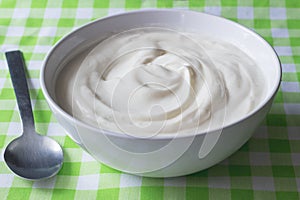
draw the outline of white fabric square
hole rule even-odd
[[[4,78],[0,78],[0,88],[2,89],[5,83],[6,79]]]
[[[41,45],[36,45],[34,49],[34,53],[47,53],[51,48],[51,46]]]
[[[284,109],[286,114],[296,115],[300,115],[300,104],[296,104],[288,103],[289,104],[284,104]]]
[[[65,136],[66,134],[64,129],[57,123],[49,123],[47,134],[49,136]]]
[[[6,61],[3,60],[0,60],[0,69],[6,69],[7,70],[8,68]],[[1,47],[0,47],[1,50]],[[2,86],[0,85],[0,86]],[[2,88],[2,87],[1,88]]]
[[[300,192],[300,178],[296,178],[296,180],[298,192]]]
[[[251,165],[262,166],[270,166],[271,164],[270,155],[269,153],[255,152],[251,152],[249,156],[249,160]]]
[[[275,46],[274,48],[276,52],[277,52],[279,56],[292,56],[292,50],[290,46]]]
[[[300,92],[299,85],[299,83],[297,82],[288,82],[282,81],[281,84],[281,88],[283,92]]]
[[[14,180],[14,175],[12,174],[0,174],[0,181],[1,179],[0,184],[0,188],[8,188],[12,186],[13,178]]]
[[[46,8],[44,14],[44,18],[49,19],[59,19],[61,15],[61,8]]]
[[[43,36],[41,37],[45,36],[54,37],[56,34],[57,28],[55,27],[41,27],[39,34],[39,36]]]
[[[296,126],[296,127],[289,126],[287,129],[288,129],[288,138],[291,140],[300,140],[299,127]]]
[[[231,186],[230,178],[228,177],[208,177],[208,186],[211,188],[218,188],[229,189]]]
[[[11,37],[16,36],[23,36],[25,28],[24,30],[24,27],[22,27],[10,26],[9,28],[8,26],[7,33],[6,35],[9,36],[13,36]]]
[[[19,136],[20,134],[20,132],[21,134],[23,130],[22,129],[22,124],[18,122],[10,122],[9,125],[7,132],[7,135],[12,136]]]
[[[296,68],[294,64],[282,64],[282,71],[285,72],[296,72]]]
[[[282,20],[286,19],[286,9],[284,8],[270,8],[270,18],[273,19],[278,19],[276,20],[284,19]]]
[[[98,189],[99,181],[99,175],[97,174],[92,174],[94,175],[89,175],[79,176],[78,178],[77,189],[80,190],[96,190]]]
[[[93,10],[92,8],[78,8],[76,14],[76,18],[81,19],[88,19],[92,18]]]
[[[108,11],[108,16],[111,15],[117,14],[125,12],[126,11],[122,8],[110,8]]]
[[[273,191],[275,191],[274,182],[273,178],[271,177],[252,177],[253,189],[256,190]]]
[[[5,150],[4,148],[1,152],[0,158],[0,162],[4,162],[4,150]]]
[[[272,35],[272,37],[277,38],[288,38],[289,36],[289,34],[288,29],[282,28],[273,28],[271,29]]]
[[[128,174],[121,174],[120,181],[120,186],[121,188],[126,187],[140,187],[142,183],[142,177],[138,176],[136,176]]]
[[[48,179],[40,181],[36,181],[34,182],[32,187],[35,188],[45,188],[50,189],[54,188],[56,181],[56,176],[55,176],[53,177],[52,177]]]
[[[31,78],[27,81],[29,89],[39,89],[40,87],[40,80],[37,78]]]
[[[24,19],[28,18],[30,12],[30,8],[15,8],[14,11],[12,18],[24,18],[22,19],[26,18]]]
[[[164,185],[167,186],[181,187],[185,187],[186,185],[186,178],[184,177],[176,177],[172,178],[166,178],[164,181]]]
[[[14,44],[10,45],[12,44],[2,44],[4,45],[0,45],[0,52],[4,52],[9,51],[19,50],[19,48],[20,50],[19,45]],[[4,66],[3,64],[2,66]],[[7,69],[6,67],[5,69]]]
[[[253,19],[253,7],[238,7],[237,13],[237,17],[240,19]]]
[[[204,9],[206,13],[207,13],[219,16],[221,15],[221,8],[219,7],[205,7],[205,9]]]
[[[291,157],[293,165],[295,166],[299,166],[300,164],[300,153],[291,153]]]
[[[28,65],[27,66],[28,69],[31,70],[40,70],[43,63],[43,61],[30,60]]]
[[[82,162],[91,162],[96,161],[91,155],[84,151],[82,153]]]
[[[190,10],[189,7],[181,6],[176,6],[176,9],[181,10]]]

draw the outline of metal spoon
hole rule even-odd
[[[24,69],[25,65],[22,53],[21,51],[11,51],[6,53],[6,57],[13,85],[15,92],[23,126],[23,134],[19,137],[13,140],[6,148],[4,154],[4,159],[9,168],[17,175],[23,178],[31,180],[38,180],[48,178],[54,176],[61,169],[63,160],[63,151],[59,144],[51,138],[37,134],[35,130],[34,120],[32,110],[28,88]]]

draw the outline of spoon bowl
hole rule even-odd
[[[8,167],[17,175],[23,178],[31,180],[39,180],[51,177],[55,175],[61,169],[63,161],[63,152],[59,144],[54,140],[48,137],[40,135],[35,131],[34,121],[26,79],[24,68],[25,66],[22,54],[20,51],[13,51],[9,52],[6,52],[6,56],[15,92],[23,126],[23,134],[19,137],[13,140],[6,148],[4,154],[4,159]]]
[[[13,172],[19,176],[27,179],[34,180],[52,177],[58,172],[62,165],[62,151],[61,147],[57,143],[57,142],[48,137],[43,136],[38,134],[33,134],[29,137],[24,134],[23,135],[13,140],[7,147],[4,153],[4,158],[8,166]]]

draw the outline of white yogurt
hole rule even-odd
[[[144,135],[199,132],[219,128],[241,119],[254,109],[264,97],[264,78],[255,61],[235,45],[216,39],[201,36],[194,33],[186,33],[160,28],[140,28],[117,34],[101,42],[90,51],[84,52],[66,66],[57,80],[56,94],[60,105],[68,112],[78,119],[91,125],[105,129],[139,136]]]

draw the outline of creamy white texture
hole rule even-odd
[[[193,33],[182,33],[171,30],[156,28],[142,28],[119,33],[96,45],[91,51],[81,55],[78,59],[70,63],[68,67],[60,75],[56,94],[60,105],[68,112],[78,119],[94,126],[109,130],[135,135],[146,135],[153,134],[198,132],[221,127],[242,118],[254,109],[264,97],[263,75],[254,61],[240,49],[232,44],[220,40],[203,37]]]

